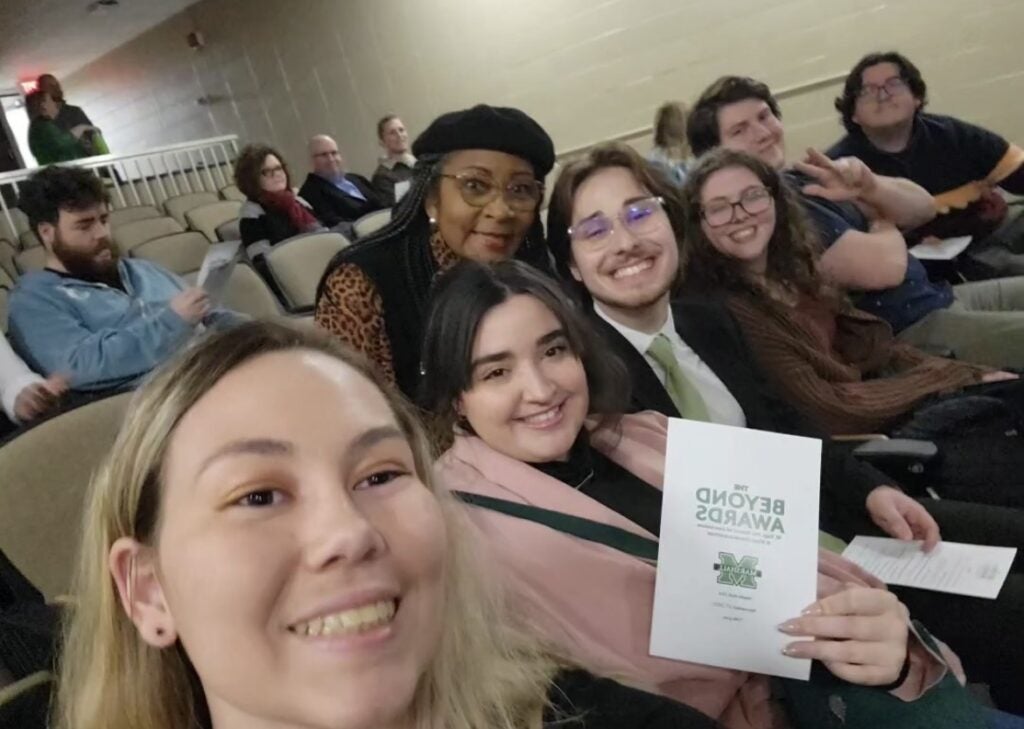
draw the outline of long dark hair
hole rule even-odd
[[[549,308],[564,329],[571,351],[581,360],[588,382],[591,413],[612,416],[625,412],[629,402],[629,384],[624,365],[599,342],[595,333],[555,281],[523,262],[507,261],[491,264],[463,261],[439,278],[434,289],[422,348],[421,383],[418,401],[421,407],[433,416],[441,431],[449,433],[458,420],[455,410],[456,400],[472,386],[472,348],[481,322],[492,309],[516,295],[530,295]]]
[[[669,181],[658,167],[648,162],[633,148],[625,144],[612,142],[599,145],[591,149],[586,155],[563,168],[555,184],[549,204],[547,219],[548,243],[558,274],[583,302],[590,302],[590,296],[584,286],[573,278],[570,271],[572,260],[571,242],[568,230],[571,224],[575,194],[587,179],[603,169],[614,168],[623,168],[630,172],[639,184],[652,195],[662,198],[665,211],[678,241],[683,240],[684,228],[683,207],[679,189]]]
[[[829,296],[833,293],[816,270],[821,251],[820,241],[795,194],[776,171],[759,159],[747,153],[718,148],[701,158],[690,171],[682,191],[685,207],[685,230],[682,265],[686,288],[706,291],[743,292],[762,297],[766,293],[761,286],[749,278],[741,262],[716,250],[702,228],[700,194],[709,177],[716,172],[730,167],[741,167],[750,170],[770,192],[775,205],[776,225],[769,242],[765,276],[768,282],[781,285],[788,290],[816,297]]]
[[[918,68],[907,58],[896,51],[871,53],[860,59],[847,76],[842,95],[834,99],[834,106],[840,114],[842,123],[848,132],[855,133],[861,129],[853,119],[858,98],[863,86],[863,73],[867,68],[884,63],[891,63],[899,69],[899,75],[907,84],[912,94],[920,103],[919,112],[927,103],[927,86]]]

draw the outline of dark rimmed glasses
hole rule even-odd
[[[753,216],[765,211],[774,203],[771,192],[763,186],[751,186],[742,191],[738,200],[734,202],[721,198],[716,198],[701,206],[701,216],[709,227],[720,227],[732,223],[735,219],[737,208],[742,208],[746,214]]]

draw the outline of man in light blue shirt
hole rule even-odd
[[[13,346],[32,368],[44,375],[62,375],[74,390],[97,391],[131,386],[184,345],[202,326],[223,327],[244,320],[243,316],[213,306],[204,290],[188,286],[183,280],[155,263],[138,259],[121,259],[110,238],[108,197],[99,178],[89,171],[70,167],[49,167],[33,175],[22,187],[20,205],[46,249],[46,269],[22,276],[9,300],[9,336]]]

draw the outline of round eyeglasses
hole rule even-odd
[[[510,209],[520,212],[533,212],[543,197],[544,187],[540,181],[532,179],[513,179],[502,187],[492,178],[477,172],[463,172],[455,174],[439,174],[440,177],[451,179],[455,182],[464,201],[474,207],[483,208],[496,199],[501,192],[504,201]]]
[[[701,206],[701,215],[709,227],[720,227],[731,223],[735,220],[737,208],[742,208],[747,215],[755,215],[765,211],[774,203],[770,190],[762,186],[751,186],[742,191],[738,200],[734,202],[729,201],[723,198],[716,198]]]

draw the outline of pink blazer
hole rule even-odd
[[[649,642],[656,567],[611,548],[558,532],[548,527],[481,508],[466,507],[491,555],[486,564],[494,564],[514,603],[538,634],[559,647],[567,657],[598,673],[668,695],[707,714],[731,729],[768,729],[787,725],[780,709],[771,701],[768,677],[649,656]],[[593,499],[534,468],[494,451],[479,438],[461,435],[435,465],[442,484],[448,488],[538,506],[612,525],[652,539],[653,535]],[[662,488],[668,419],[654,412],[624,416],[616,427],[592,432],[591,443],[612,460],[656,487]],[[823,551],[819,555],[818,596],[834,593],[846,583],[885,587],[880,581],[838,555]],[[911,676],[897,694],[905,700],[912,700],[943,678],[946,665],[917,641],[913,641]]]

